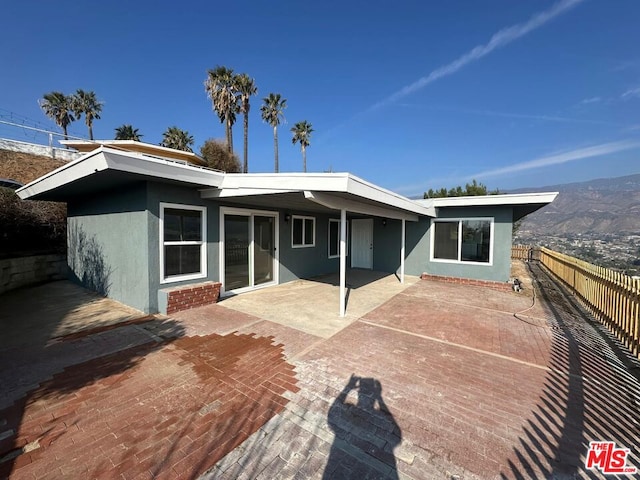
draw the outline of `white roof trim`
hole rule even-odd
[[[413,214],[435,217],[435,210],[432,206],[419,204],[412,200],[368,182],[348,173],[298,173],[274,174],[226,174],[219,189],[237,188],[244,189],[248,192],[255,188],[256,193],[279,190],[286,191],[309,192],[326,192],[345,193],[377,202],[398,209],[407,211]],[[201,193],[203,197],[212,194],[205,191]]]
[[[538,204],[548,204],[554,201],[559,192],[541,192],[539,193],[507,194],[497,195],[473,196],[435,198],[429,199],[415,200],[415,202],[426,206],[439,207],[460,207],[483,206],[508,206]]]
[[[218,188],[206,189],[201,190],[201,198],[206,199],[226,198],[272,194],[277,194],[297,192],[299,190],[285,189],[271,189],[249,188],[237,188],[226,188],[222,189]]]
[[[318,192],[306,191],[304,193],[306,199],[331,209],[340,210],[344,209],[349,212],[368,215],[411,221],[418,221],[418,215],[379,206],[364,203],[335,196],[330,194]]]
[[[124,152],[104,147],[100,147],[95,150],[37,179],[16,191],[20,198],[25,199],[44,193],[80,179],[108,169],[166,179],[170,179],[196,185],[216,187],[221,183],[224,174],[176,160],[165,159],[134,152]]]

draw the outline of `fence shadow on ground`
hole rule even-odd
[[[536,409],[529,413],[519,444],[514,448],[513,457],[508,463],[509,470],[501,474],[501,478],[527,479],[541,475],[545,478],[600,478],[600,474],[585,469],[585,459],[591,441],[614,441],[618,447],[631,449],[626,465],[640,467],[638,448],[639,437],[637,427],[640,417],[640,385],[622,360],[627,357],[623,347],[613,341],[607,331],[587,314],[561,283],[538,264],[530,265],[537,288],[538,299],[550,313],[550,322],[553,334],[549,371]]]

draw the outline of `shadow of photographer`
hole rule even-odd
[[[374,476],[378,478],[398,479],[396,460],[393,450],[401,443],[401,430],[384,402],[381,383],[376,378],[360,377],[352,374],[348,382],[332,404],[328,414],[328,423],[335,436],[322,479],[362,478]]]

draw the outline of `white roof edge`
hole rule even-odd
[[[222,183],[223,173],[197,166],[178,160],[167,159],[136,152],[124,151],[101,146],[75,160],[56,169],[33,181],[16,191],[20,198],[25,199],[44,193],[100,171],[109,169],[137,174],[156,176],[160,178],[169,178],[158,170],[170,170],[176,173],[176,179],[200,185],[214,187],[218,186]],[[146,162],[146,168],[144,164],[130,163],[131,159],[135,162]],[[155,167],[155,172],[149,166]],[[73,172],[78,170],[77,174]]]
[[[41,189],[36,186],[46,181],[55,175],[59,175],[68,170],[73,168],[78,164],[86,161],[92,157],[102,153],[104,146],[92,151],[82,155],[76,159],[58,168],[51,171],[16,190],[16,194],[22,199],[27,199],[34,195],[48,191],[48,189]]]
[[[308,191],[346,193],[378,202],[389,206],[416,214],[435,217],[435,209],[428,205],[421,205],[401,195],[373,184],[349,173],[297,173],[265,173],[243,174],[226,174],[220,187],[222,189],[245,189],[253,194],[262,189],[266,190],[283,189],[299,191]]]
[[[450,197],[414,200],[414,202],[435,207],[477,206],[487,206],[541,204],[548,204],[554,201],[559,192],[535,192],[533,193],[503,194],[494,195]]]

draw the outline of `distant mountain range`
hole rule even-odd
[[[559,191],[560,193],[554,202],[525,218],[520,228],[521,235],[533,234],[537,236],[594,233],[640,234],[640,173],[627,176],[593,180],[584,182],[555,185],[538,188],[528,188],[509,191],[508,193],[543,192]]]

